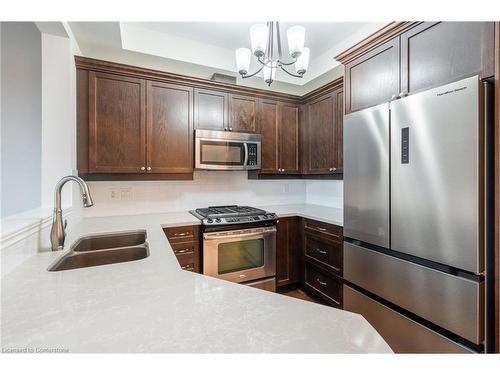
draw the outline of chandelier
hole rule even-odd
[[[291,57],[291,61],[284,61],[282,55],[282,51],[279,22],[267,22],[267,24],[256,24],[250,27],[250,34],[252,51],[246,48],[238,48],[235,52],[237,69],[242,78],[247,78],[255,76],[262,71],[264,80],[269,87],[274,80],[276,73],[278,67],[292,77],[302,78],[308,69],[310,50],[304,47],[305,29],[303,26],[293,26],[287,29],[288,50]],[[250,65],[251,56],[252,52],[260,64],[260,68],[252,74],[248,73]],[[295,65],[295,74],[286,69],[291,65]]]

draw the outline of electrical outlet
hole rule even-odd
[[[130,188],[121,188],[120,191],[120,199],[123,201],[128,201],[132,200],[132,189]]]
[[[117,188],[110,188],[109,191],[109,196],[110,200],[115,201],[122,199],[120,198],[119,189]]]

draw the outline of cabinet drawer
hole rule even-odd
[[[342,304],[342,284],[341,280],[325,272],[320,270],[309,263],[305,263],[304,275],[305,285],[311,288],[326,299],[327,301],[340,308]]]
[[[191,241],[195,242],[199,241],[199,226],[183,226],[181,227],[172,227],[164,228],[164,232],[166,235],[170,243],[181,242],[187,242]]]
[[[336,241],[341,242],[343,238],[342,227],[310,219],[304,219],[304,229],[306,234],[310,233],[310,234],[323,236],[328,239]]]
[[[183,243],[177,243],[171,244],[171,246],[176,256],[181,255],[194,255],[198,254],[198,243],[196,242],[185,242],[187,243],[181,242]]]
[[[193,255],[187,254],[180,254],[182,255],[177,255],[177,259],[182,269],[185,270],[195,272],[199,272],[198,268],[198,263],[197,259],[198,258]]]
[[[321,237],[309,234],[306,234],[304,242],[305,246],[304,250],[305,256],[321,263],[330,268],[341,276],[342,264],[342,243],[334,241],[329,241],[321,238]]]

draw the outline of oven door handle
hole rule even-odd
[[[221,232],[208,233],[204,233],[203,238],[209,240],[218,240],[216,239],[223,240],[233,238],[241,238],[254,237],[260,235],[270,235],[276,233],[276,228],[270,228],[265,230],[258,230],[250,232],[240,233],[232,233],[230,232],[226,234],[221,234]]]
[[[244,157],[244,161],[243,166],[247,166],[248,162],[249,155],[247,154],[249,153],[248,149],[248,145],[245,141],[245,143],[243,143],[244,149],[244,153],[245,153]]]

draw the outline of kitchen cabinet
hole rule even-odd
[[[260,100],[259,107],[261,142],[261,168],[260,173],[264,174],[268,173],[272,174],[279,173],[280,165],[279,140],[279,105],[277,101],[269,100]]]
[[[199,226],[195,225],[193,226],[184,226],[163,228],[164,232],[181,267],[184,270],[190,271],[198,273],[202,273],[201,264],[201,255],[200,251],[201,247],[201,240]]]
[[[455,81],[469,76],[478,75],[483,79],[494,77],[494,22],[394,22],[337,57],[345,66],[345,114],[386,102],[394,98]]]
[[[263,99],[259,101],[260,130],[262,137],[262,167],[259,173],[264,174],[296,174],[300,173],[299,150],[299,105]]]
[[[97,72],[90,72],[88,76],[89,81],[88,90],[88,166],[89,172],[106,173],[141,173],[145,171],[146,165],[146,145],[145,92],[146,84],[145,80],[117,75]]]
[[[348,113],[365,108],[391,100],[392,95],[398,95],[400,91],[400,47],[399,36],[386,42],[367,53],[357,58],[345,65],[345,112]]]
[[[194,89],[194,125],[195,129],[203,129],[224,131],[228,129],[228,116],[229,98],[227,93],[219,91],[203,89]]]
[[[278,287],[298,282],[299,280],[300,243],[299,236],[300,222],[298,217],[285,217],[279,219],[277,225],[276,256],[276,286]]]
[[[342,227],[311,219],[301,218],[302,256],[302,283],[305,291],[318,297],[330,305],[335,307],[342,308],[343,264],[343,231]]]
[[[257,115],[258,99],[255,97],[231,94],[229,97],[229,131],[252,133],[257,132]]]
[[[342,123],[343,119],[342,112],[342,88],[321,96],[311,101],[307,106],[306,138],[305,153],[306,151],[304,174],[322,174],[341,173],[342,169]]]
[[[280,108],[279,126],[280,128],[280,141],[279,145],[280,155],[280,165],[281,169],[280,173],[285,174],[295,174],[300,173],[299,154],[299,106],[294,104],[285,103],[281,103]]]
[[[189,87],[149,81],[147,85],[147,164],[146,169],[148,173],[192,173],[193,169],[193,112],[192,108],[193,90]]]
[[[493,77],[494,73],[494,22],[425,22],[401,34],[401,76],[402,92],[406,94],[452,82],[470,76],[478,74],[483,78]]]

